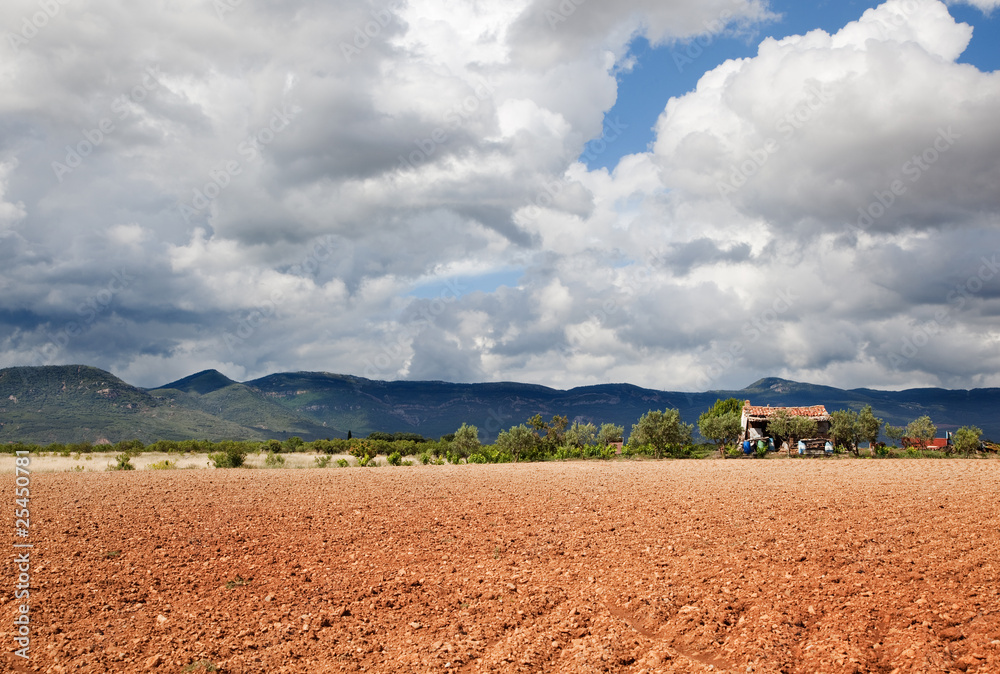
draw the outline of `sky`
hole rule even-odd
[[[325,371],[386,380],[523,381],[560,388],[614,382],[681,391],[739,389],[766,375],[847,388],[1000,387],[1000,13],[998,0],[793,3],[789,0],[484,0],[474,3],[451,0],[155,0],[8,0],[0,12],[0,367],[79,363],[105,368],[133,384],[154,387],[210,367],[243,381],[281,371]]]

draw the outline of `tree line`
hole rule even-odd
[[[247,454],[265,452],[270,456],[291,452],[354,456],[359,465],[373,465],[377,456],[385,456],[389,464],[401,465],[406,457],[416,457],[422,463],[493,463],[597,458],[606,460],[620,454],[626,457],[681,458],[709,455],[717,446],[734,450],[741,433],[742,399],[721,399],[699,416],[696,427],[709,444],[694,441],[694,424],[684,423],[678,409],[650,410],[633,424],[626,443],[623,425],[570,422],[567,416],[557,414],[546,420],[540,413],[500,433],[493,443],[482,443],[477,426],[464,424],[453,433],[434,440],[415,433],[372,432],[365,438],[325,439],[306,441],[296,435],[284,440],[251,441],[161,440],[145,446],[139,439],[100,445],[81,443],[40,445],[11,442],[0,447],[5,454],[20,451],[56,453],[64,456],[110,450],[128,458],[144,452],[209,454],[218,467],[242,466]],[[885,424],[868,405],[857,411],[848,409],[831,412],[831,440],[839,450],[859,455],[859,443],[868,443],[872,455],[888,456],[888,448],[877,440],[881,435],[911,451],[921,451],[936,435],[937,429],[928,416],[919,417],[903,428]],[[793,441],[817,436],[817,422],[807,417],[792,415],[779,408],[768,420],[768,430],[777,440]],[[980,449],[982,430],[967,425],[957,430],[946,453],[972,454]]]

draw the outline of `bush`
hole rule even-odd
[[[152,463],[148,465],[148,469],[155,470],[169,470],[177,468],[176,462],[168,460],[163,460],[163,461]]]
[[[402,460],[402,456],[398,451],[392,453],[387,457],[387,461],[389,465],[395,466],[399,466]]]
[[[690,443],[693,428],[692,424],[683,423],[678,409],[669,409],[662,411],[652,410],[641,416],[637,423],[633,425],[628,443],[644,447],[645,451],[651,453],[653,457],[658,459],[668,455],[689,454],[682,448]]]
[[[420,462],[424,465],[428,465],[431,461],[431,455],[427,452],[423,452],[419,458]]]
[[[285,464],[285,458],[279,454],[269,451],[265,459],[265,466],[269,468],[282,468]]]
[[[471,454],[479,452],[481,445],[478,435],[478,431],[477,427],[463,423],[454,435],[454,439],[451,445],[452,454],[457,455],[459,459],[467,457]],[[453,464],[459,461],[452,461]]]
[[[222,451],[209,453],[208,458],[215,468],[238,468],[244,465],[247,453],[247,449],[245,445],[232,442],[223,442],[217,444],[221,446]]]
[[[485,456],[481,453],[474,453],[469,456],[466,463],[473,464],[482,464],[489,463]]]
[[[348,460],[347,460],[343,458],[337,460],[337,465],[342,468],[346,468],[350,465]]]
[[[321,457],[320,456],[314,457],[314,462],[318,468],[326,468],[329,464],[333,457],[326,455]]]
[[[117,462],[115,466],[110,466],[108,470],[134,470],[135,466],[131,462],[132,455],[128,451],[115,456]]]
[[[954,451],[962,454],[971,455],[975,453],[980,449],[981,443],[982,430],[977,427],[971,426],[966,426],[958,429],[953,436],[953,442],[952,446]]]

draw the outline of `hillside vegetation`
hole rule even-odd
[[[847,390],[765,378],[742,390],[693,393],[658,391],[625,384],[605,384],[562,391],[535,385],[515,383],[459,384],[443,382],[375,381],[352,376],[317,372],[279,373],[248,382],[236,382],[211,369],[151,390],[138,388],[105,371],[82,365],[14,368],[0,370],[0,442],[20,441],[33,443],[118,441],[136,438],[148,444],[158,440],[285,440],[296,435],[306,440],[365,436],[374,431],[414,433],[435,438],[454,432],[464,423],[477,426],[484,441],[494,441],[499,433],[535,415],[568,417],[569,423],[611,423],[628,428],[650,410],[677,409],[683,421],[692,424],[719,398],[749,399],[756,404],[777,406],[824,404],[829,411],[871,405],[877,415],[892,425],[905,425],[921,415],[931,415],[941,432],[972,424],[982,429],[986,438],[1000,438],[1000,421],[994,413],[1000,406],[1000,389],[961,391],[926,389],[892,392],[863,389]]]

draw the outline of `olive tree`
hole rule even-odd
[[[909,423],[905,432],[906,437],[912,439],[922,441],[921,448],[925,448],[934,438],[937,432],[937,428],[932,422],[929,416],[925,415]]]
[[[884,432],[887,438],[895,444],[900,443],[906,432],[906,428],[901,426],[894,426],[886,424],[884,428]]]
[[[835,445],[844,447],[857,454],[857,446],[860,438],[857,413],[849,409],[837,410],[831,413],[831,432]]]
[[[861,440],[869,443],[870,452],[873,457],[875,454],[875,446],[877,442],[883,422],[883,420],[875,416],[870,405],[866,405],[859,413],[856,421],[857,435]]]
[[[699,416],[698,423],[698,428],[701,435],[710,440],[723,445],[737,440],[742,429],[741,424],[741,415],[744,402],[736,398],[730,398],[726,400],[718,399],[710,409]]]
[[[453,440],[451,444],[452,451],[461,458],[465,458],[478,451],[481,445],[478,435],[478,430],[477,426],[464,424],[455,432]]]
[[[693,425],[681,421],[679,410],[675,409],[669,409],[664,411],[657,411],[651,410],[642,416],[632,428],[629,439],[629,445],[635,447],[650,446],[655,458],[662,458],[671,449],[677,449],[690,442],[693,429]]]
[[[728,413],[723,415],[711,416],[703,415],[699,418],[698,425],[701,435],[716,443],[724,445],[737,440],[741,431],[741,418],[739,414],[733,413]]]
[[[576,447],[588,447],[596,444],[597,433],[597,429],[594,424],[590,423],[582,424],[575,422],[570,429],[566,431],[564,438],[565,445]]]
[[[954,451],[968,455],[972,454],[979,450],[981,443],[980,439],[983,431],[977,427],[971,426],[965,426],[957,430],[953,437],[953,447]]]
[[[496,450],[509,454],[514,462],[518,461],[522,455],[530,453],[534,448],[536,444],[540,441],[537,435],[525,425],[523,424],[511,428],[507,431],[501,431],[498,436],[495,444]]]
[[[610,423],[603,423],[598,433],[597,441],[601,446],[606,446],[614,442],[622,442],[624,435],[624,427]]]

